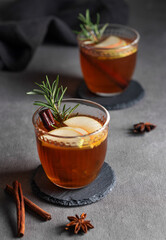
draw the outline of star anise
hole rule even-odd
[[[90,220],[85,220],[85,219],[87,215],[86,213],[82,213],[80,216],[80,218],[77,214],[74,216],[69,216],[67,217],[70,222],[70,223],[67,224],[65,229],[68,230],[69,230],[70,226],[72,228],[74,228],[74,233],[76,234],[81,230],[85,233],[87,233],[88,229],[91,229],[95,227],[90,223]]]
[[[148,122],[145,123],[141,122],[133,125],[133,132],[136,133],[141,133],[148,132],[154,129],[155,127],[156,129],[156,125],[152,124]]]

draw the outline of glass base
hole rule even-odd
[[[85,187],[89,185],[90,183],[86,185],[78,187],[68,187],[59,185],[51,181],[54,185],[63,189],[70,190],[77,190]]]
[[[90,181],[84,185],[80,186],[66,186],[59,184],[56,183],[47,176],[48,178],[54,185],[63,189],[74,190],[80,189],[86,187],[94,181],[98,175],[98,174],[92,179],[90,180],[92,181]]]
[[[95,94],[102,97],[109,97],[119,95],[123,92],[109,93],[105,93],[95,92],[97,93],[92,92]]]

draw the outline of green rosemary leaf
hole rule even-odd
[[[89,9],[87,9],[86,14],[86,21],[87,23],[91,23],[90,16]]]
[[[109,24],[106,24],[101,28],[99,34],[100,32],[100,38],[102,36],[108,25]]]
[[[69,110],[66,116],[66,120],[72,112],[80,105],[78,103],[76,106]]]
[[[98,26],[100,22],[100,15],[101,14],[97,13],[97,17],[96,24]]]
[[[26,92],[26,94],[31,95],[35,95],[37,94],[33,91],[29,91],[31,92]]]
[[[46,79],[48,87],[50,90],[51,92],[51,87],[50,83],[48,79],[48,76],[46,74]]]
[[[57,76],[57,79],[53,81],[52,86],[52,90],[53,96],[54,96],[57,89],[59,80],[59,76]]]
[[[46,85],[44,81],[42,81],[43,86],[42,84],[42,86],[46,89],[47,89],[47,82]]]
[[[94,33],[95,31],[97,38],[99,36],[99,32],[98,27],[97,25],[94,25]]]
[[[48,98],[47,95],[44,95],[45,98],[47,102],[51,105],[52,105],[52,103],[51,99]]]
[[[66,106],[66,104],[64,104],[63,109],[62,111],[65,112]]]
[[[36,94],[40,94],[43,95],[44,94],[43,90],[37,89],[33,89],[33,90]]]
[[[41,106],[45,107],[50,108],[50,105],[46,103],[39,101],[35,101],[34,104],[35,105]]]
[[[60,88],[58,88],[59,82],[59,74],[54,82],[56,83],[54,84],[53,97],[54,101],[57,101],[59,94]]]
[[[36,82],[34,83],[41,88],[43,87],[43,85]]]
[[[56,92],[56,94],[54,98],[54,101],[57,101],[59,97],[60,88],[58,88]]]
[[[52,91],[53,92],[55,88],[55,85],[56,81],[53,81],[51,89]]]
[[[44,95],[44,92],[42,90],[38,89],[33,89],[32,94]],[[29,92],[29,94],[30,94],[30,93]]]
[[[63,91],[63,87],[61,85],[61,89],[62,93],[59,99],[58,104],[58,109],[60,107],[61,103],[62,100],[65,93],[67,89],[67,86]]]
[[[78,19],[83,22],[86,23],[86,18],[82,15],[84,14],[79,13]]]
[[[34,88],[33,91],[25,93],[29,95],[34,95],[38,94],[39,95],[43,95],[43,92],[39,90],[36,91]]]
[[[82,33],[83,33],[85,37],[89,38],[90,37],[89,34],[83,25],[84,24],[80,24],[80,28],[82,29]]]
[[[66,115],[71,108],[72,107],[68,107],[67,109],[63,111],[62,116],[64,119]]]
[[[78,104],[72,108],[72,112],[80,105]]]

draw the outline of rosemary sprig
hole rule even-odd
[[[75,31],[75,33],[80,34],[83,36],[82,40],[86,40],[85,39],[89,40],[88,43],[98,43],[101,38],[104,32],[108,25],[108,23],[107,23],[101,28],[99,28],[100,16],[98,12],[97,15],[97,19],[95,24],[91,21],[89,9],[87,9],[85,15],[84,17],[84,15],[80,13],[78,17],[78,18],[82,23],[80,25],[81,31],[79,32]]]
[[[32,91],[28,92],[27,93],[27,94],[32,95],[43,95],[46,101],[47,102],[40,101],[36,101],[32,104],[36,105],[48,108],[48,109],[52,110],[53,115],[56,121],[57,121],[60,123],[61,123],[66,120],[73,111],[77,108],[79,104],[78,104],[72,108],[70,107],[66,108],[66,103],[61,110],[61,103],[67,88],[63,89],[63,86],[58,87],[59,83],[59,74],[54,82],[53,80],[52,86],[51,83],[50,83],[48,78],[46,75],[46,79],[45,83],[43,80],[41,84],[37,83],[34,83],[41,89],[33,89]]]

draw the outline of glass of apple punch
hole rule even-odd
[[[93,181],[97,177],[104,162],[107,146],[108,127],[110,118],[107,109],[96,103],[91,101],[72,98],[74,99],[64,99],[61,103],[61,108],[66,108],[73,107],[77,104],[79,104],[77,108],[72,113],[63,123],[61,127],[55,128],[49,131],[46,125],[40,116],[48,111],[45,107],[41,107],[33,114],[33,123],[35,130],[38,152],[41,163],[47,176],[52,182],[58,186],[71,189],[84,187]]]
[[[86,85],[89,90],[97,95],[102,96],[111,96],[116,95],[121,93],[128,87],[135,69],[136,61],[137,57],[138,45],[140,37],[139,33],[134,29],[130,27],[118,24],[99,24],[99,14],[95,24],[91,22],[89,10],[87,10],[85,17],[81,14],[79,15],[79,19],[81,22],[81,32],[79,32],[77,37],[78,41],[80,56],[80,60],[81,68]]]

